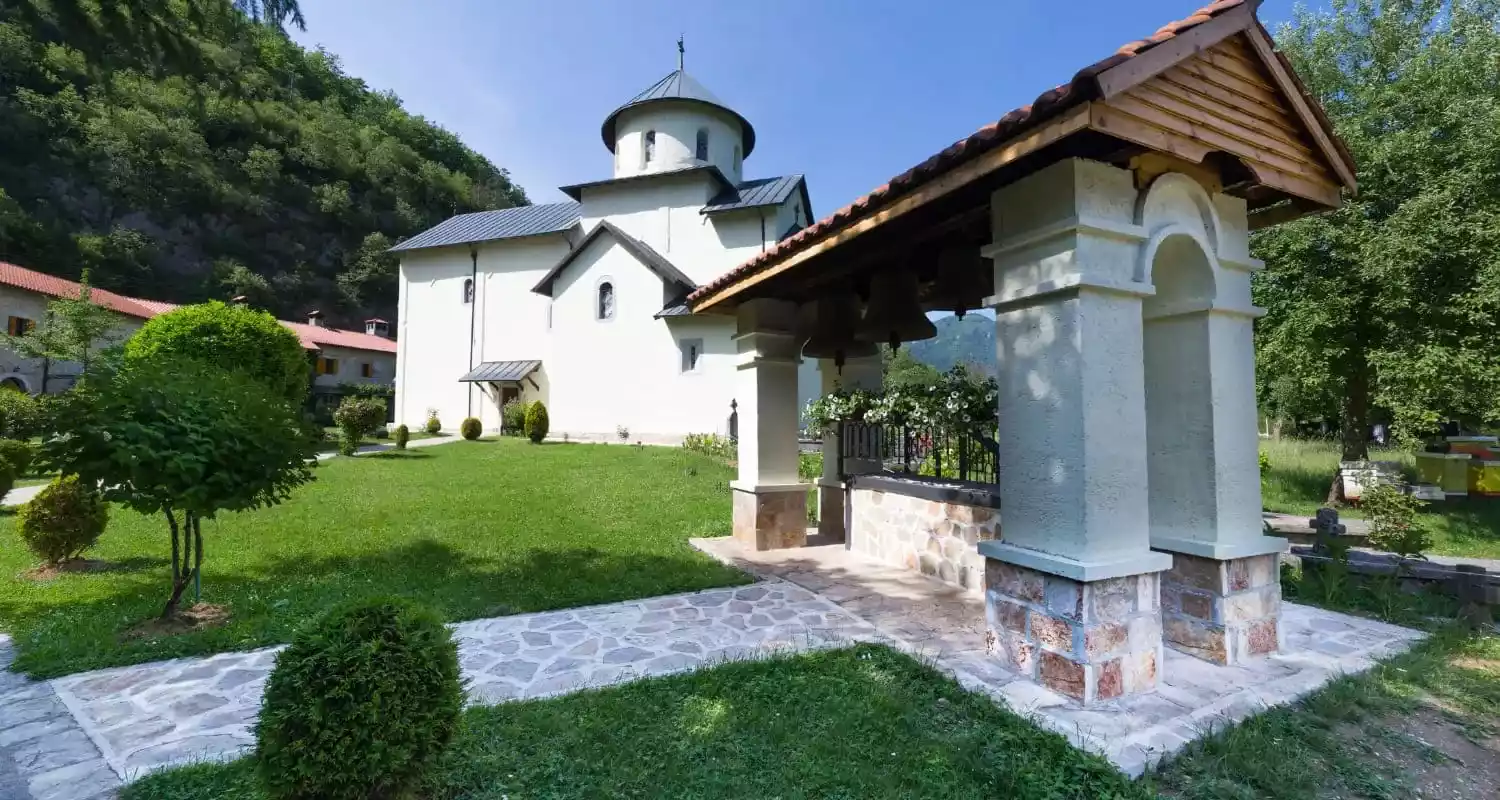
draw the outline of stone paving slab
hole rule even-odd
[[[1286,642],[1284,651],[1248,665],[1218,666],[1167,648],[1157,691],[1085,707],[1016,674],[985,652],[984,598],[914,572],[879,562],[836,545],[759,552],[747,551],[731,538],[692,540],[695,547],[724,562],[763,577],[780,578],[813,591],[876,627],[898,646],[955,677],[965,688],[986,694],[1043,726],[1066,736],[1075,746],[1102,754],[1128,775],[1136,776],[1196,738],[1274,706],[1291,702],[1339,676],[1368,670],[1378,660],[1399,654],[1424,637],[1420,632],[1380,622],[1286,602],[1280,624]]]
[[[9,636],[0,635],[0,800],[93,800],[113,797],[120,780],[98,749],[48,683],[33,681],[8,669],[14,657],[14,649]]]
[[[880,638],[872,626],[812,592],[778,579],[743,587],[719,589],[607,605],[469,621],[452,625],[471,704],[487,704],[548,696],[682,671],[732,659],[763,657],[773,652],[809,650]],[[162,767],[193,761],[233,758],[254,748],[253,728],[267,679],[281,646],[80,673],[33,686],[52,692],[77,723],[68,734],[48,735],[58,746],[92,743],[113,775],[128,780]],[[24,721],[0,712],[0,729]]]

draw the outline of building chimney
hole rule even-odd
[[[313,310],[308,312],[307,316],[309,325],[317,327],[324,327],[323,314],[320,310]]]
[[[389,338],[389,323],[383,319],[375,318],[365,320],[365,330],[366,334],[385,338]]]

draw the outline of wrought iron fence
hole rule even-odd
[[[994,431],[952,431],[936,428],[845,422],[840,426],[839,447],[839,475],[847,477],[846,463],[851,460],[878,462],[882,471],[890,473],[920,475],[998,484],[998,449]]]

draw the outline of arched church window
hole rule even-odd
[[[701,128],[697,130],[696,139],[695,156],[698,161],[707,161],[709,152],[708,145],[708,140],[709,134],[707,128]]]
[[[645,164],[650,164],[653,160],[655,155],[656,133],[654,130],[648,130],[645,134],[644,140],[643,159]]]
[[[606,281],[598,285],[598,296],[597,319],[602,320],[612,319],[615,311],[615,297],[612,283]]]
[[[742,168],[742,160],[741,145],[736,144],[733,149],[733,168],[736,173],[740,172]]]
[[[473,279],[465,279],[463,286],[463,303],[468,304],[472,303],[474,298],[474,283]]]

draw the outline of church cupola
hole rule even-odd
[[[602,126],[602,139],[614,155],[614,178],[707,165],[717,166],[733,183],[742,180],[742,162],[754,148],[755,132],[748,120],[722,102],[683,69],[683,42],[679,40],[679,68],[612,112]]]

